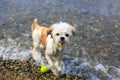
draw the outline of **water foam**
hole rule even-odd
[[[0,54],[3,58],[5,60],[11,59],[16,60],[16,59],[23,60],[27,60],[29,58],[32,48],[30,46],[29,42],[26,41],[22,42],[17,42],[13,39],[9,37],[10,38],[5,39],[7,40],[2,40],[0,41],[2,45],[0,47]],[[30,48],[25,48],[28,47]],[[5,44],[6,42],[6,46]]]
[[[83,57],[74,57],[69,55],[71,54],[66,54],[64,55],[62,63],[63,67],[62,74],[63,74],[67,73],[65,74],[76,75],[82,77],[86,77],[86,80],[105,80],[103,79],[110,80],[120,80],[120,69],[115,67],[106,66],[101,63],[97,62],[97,59],[96,62],[91,63],[93,60],[92,60],[87,52],[83,46],[82,49],[82,54],[85,56]],[[30,55],[32,51],[31,41],[27,41],[30,39],[27,38],[26,40],[21,41],[17,41],[9,37],[7,40],[0,40],[0,56],[2,56],[4,60],[8,59],[7,60],[11,59],[15,60],[17,59],[21,60],[25,60],[29,59]],[[37,61],[39,65],[46,65],[45,62],[45,58],[40,54],[39,53],[38,58],[41,59]],[[9,43],[6,45],[4,45],[5,42]],[[105,77],[101,74],[104,73],[106,77]],[[26,37],[26,35],[22,35],[24,36]],[[28,34],[27,36],[28,38]],[[94,65],[92,64],[94,63]],[[115,74],[116,73],[118,74]]]

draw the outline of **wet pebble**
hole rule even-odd
[[[59,79],[55,76],[54,76],[52,72],[50,70],[49,72],[44,74],[39,72],[38,69],[39,67],[40,69],[40,66],[36,66],[34,60],[25,61],[15,60],[4,60],[0,59],[0,75],[2,75],[1,79],[4,79],[9,80],[7,79],[16,80],[57,80]],[[81,80],[79,79],[83,80],[82,78],[75,76],[65,75],[63,75],[59,78],[62,80]]]

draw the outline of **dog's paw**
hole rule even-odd
[[[37,56],[35,54],[31,54],[33,59],[36,61],[37,60]]]
[[[57,70],[53,69],[52,70],[52,71],[55,76],[59,76],[59,74]]]
[[[58,74],[58,78],[62,77],[61,76],[61,71],[59,71]]]
[[[59,73],[56,67],[52,66],[51,69],[53,73],[55,76],[59,76]]]

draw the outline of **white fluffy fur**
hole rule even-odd
[[[74,33],[75,33],[75,28],[68,24],[63,22],[59,22],[61,23],[56,23],[52,25],[49,29],[52,31],[50,32],[52,33],[48,34],[46,41],[47,43],[45,53],[46,60],[47,60],[50,67],[54,74],[54,75],[59,76],[59,72],[61,72],[62,68],[61,61],[63,56],[63,52],[65,48],[67,43],[69,43],[69,41]],[[37,60],[36,56],[37,56],[39,49],[38,50],[38,45],[42,44],[41,43],[40,40],[41,42],[41,36],[40,38],[41,31],[39,30],[40,31],[35,30],[34,32],[33,30],[33,36],[32,34],[33,40],[33,46],[34,46],[33,50],[32,55],[35,60]]]

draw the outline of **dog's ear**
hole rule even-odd
[[[73,36],[75,36],[76,30],[73,26],[71,27]]]
[[[33,30],[40,24],[38,24],[38,20],[39,19],[35,18],[33,23],[31,27],[32,31]]]
[[[51,34],[52,30],[53,32],[53,27],[49,27],[47,31],[47,34]]]

